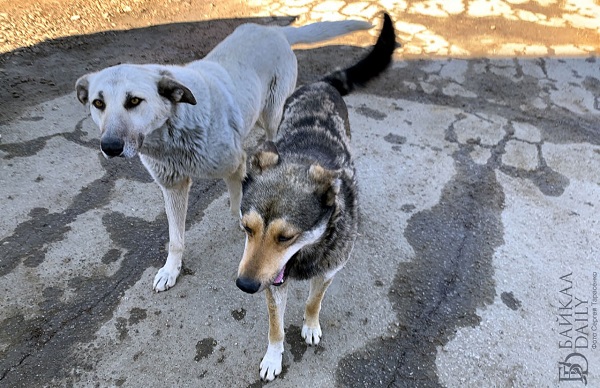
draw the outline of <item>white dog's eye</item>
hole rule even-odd
[[[137,106],[143,101],[141,98],[136,97],[132,97],[128,99],[125,105],[126,108],[129,109],[133,108]]]
[[[93,99],[92,105],[96,108],[100,110],[104,110],[105,106],[105,104],[102,100],[96,99],[94,101]]]

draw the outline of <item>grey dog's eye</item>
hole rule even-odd
[[[96,99],[95,98],[92,103],[94,107],[100,110],[103,110],[105,108],[105,104],[102,100]]]
[[[251,228],[245,225],[243,225],[243,227],[246,232],[249,236],[252,236],[253,234],[253,232]]]
[[[280,235],[277,237],[277,241],[280,243],[285,243],[290,241],[296,236],[292,236]]]

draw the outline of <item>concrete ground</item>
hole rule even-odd
[[[166,257],[167,225],[160,191],[137,160],[105,160],[99,153],[98,131],[72,91],[75,80],[84,73],[125,61],[179,63],[200,57],[243,21],[285,25],[296,14],[300,24],[322,19],[363,18],[378,23],[381,9],[391,12],[403,48],[398,50],[393,67],[378,80],[347,98],[360,185],[362,225],[352,259],[338,275],[325,297],[321,318],[324,336],[318,347],[306,347],[299,336],[307,283],[292,283],[285,320],[286,336],[283,373],[270,387],[543,387],[600,386],[600,351],[598,347],[598,276],[600,259],[600,3],[591,0],[327,1],[246,2],[138,1],[85,2],[80,0],[0,2],[0,190],[0,387],[155,387],[259,387],[258,364],[266,349],[267,317],[263,295],[245,295],[234,286],[245,238],[230,214],[223,182],[196,180],[189,204],[184,274],[172,290],[153,294],[151,281]],[[298,47],[300,82],[312,81],[337,66],[353,63],[372,42],[377,30],[336,40],[321,47]],[[261,140],[262,130],[256,130],[253,141]]]

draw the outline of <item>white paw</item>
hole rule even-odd
[[[174,286],[176,282],[178,276],[181,270],[173,269],[169,269],[165,266],[160,269],[156,275],[154,279],[153,285],[153,289],[157,292],[165,291]]]
[[[322,336],[322,332],[319,324],[318,323],[316,327],[310,327],[305,324],[304,323],[301,333],[302,337],[308,345],[318,345]]]
[[[261,379],[266,381],[270,381],[274,380],[276,376],[280,374],[282,369],[282,350],[280,350],[276,347],[269,345],[267,351],[260,364],[260,375]]]

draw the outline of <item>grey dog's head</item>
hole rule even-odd
[[[298,163],[282,161],[273,143],[267,143],[267,149],[258,153],[251,158],[250,171],[244,183],[244,191],[241,208],[241,224],[247,234],[245,250],[239,266],[237,284],[239,288],[248,293],[255,293],[269,286],[282,284],[287,276],[286,265],[291,258],[302,249],[319,241],[326,232],[340,188],[339,171],[326,169],[316,163],[309,165]]]
[[[156,67],[144,65],[117,65],[97,72],[85,75],[78,79],[76,83],[77,97],[82,104],[89,104],[92,118],[101,131],[101,150],[106,157],[122,156],[130,158],[136,155],[143,142],[146,135],[165,124],[172,111],[173,104],[180,103],[197,104],[194,96],[188,88],[171,77],[169,73]]]

